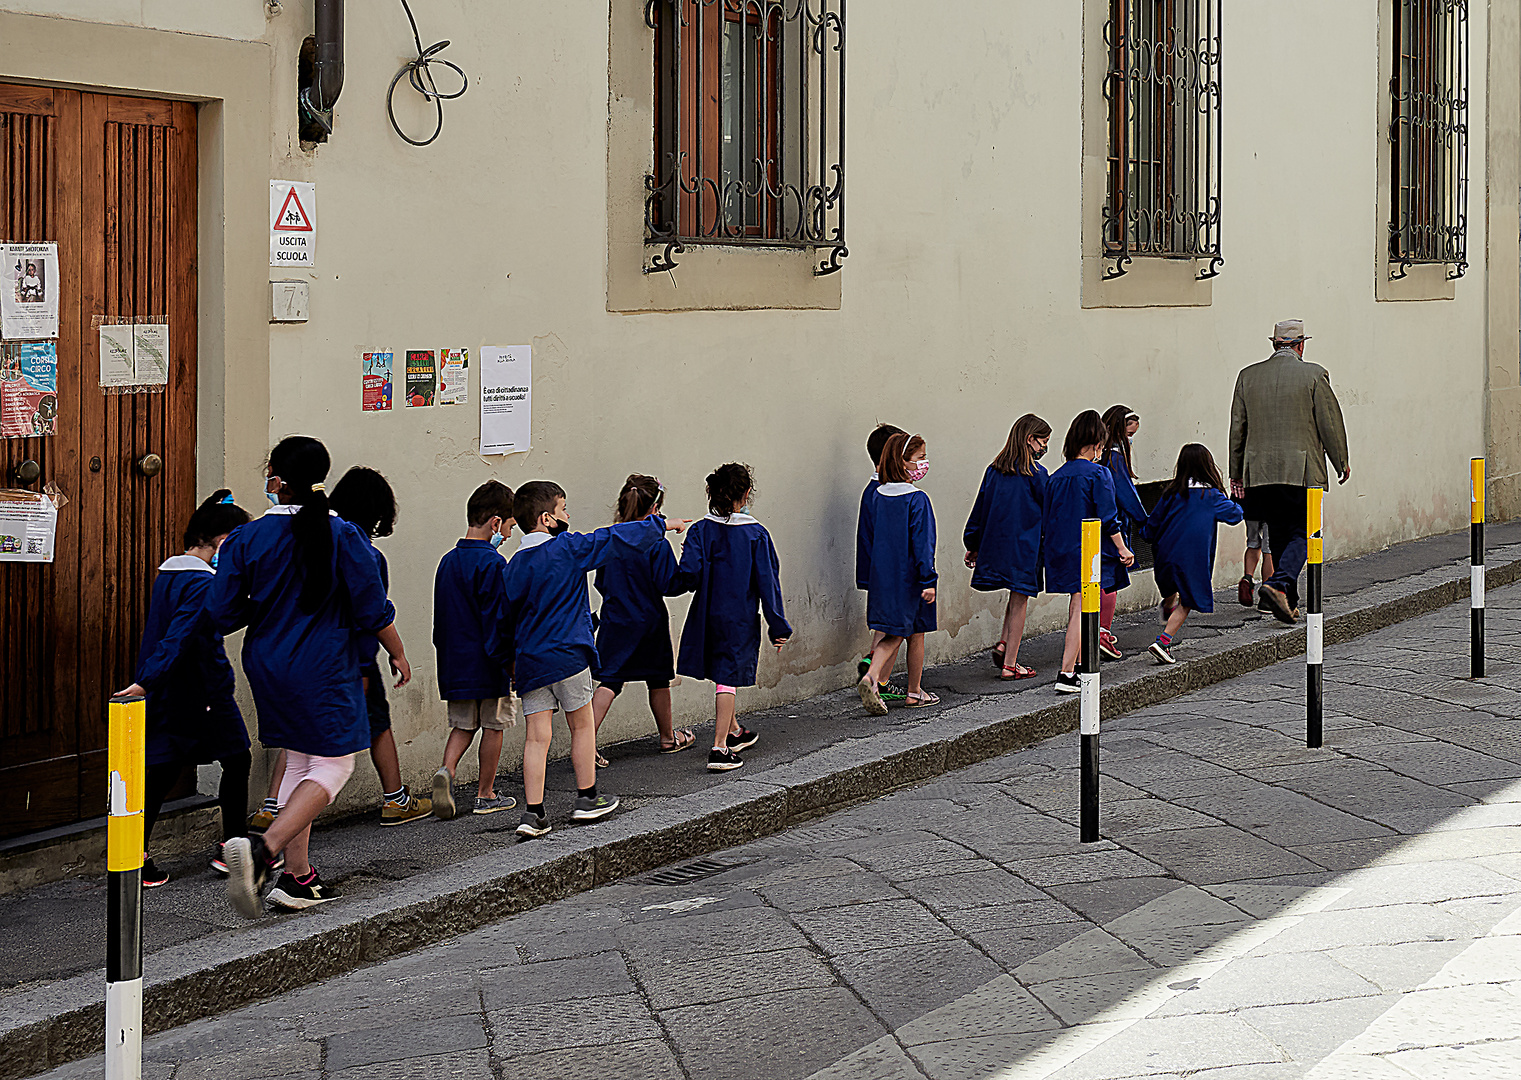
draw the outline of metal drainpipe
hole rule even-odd
[[[313,74],[313,85],[302,93],[302,101],[309,115],[330,134],[332,130],[332,110],[341,93],[344,74],[344,0],[315,0],[315,31],[316,53]]]

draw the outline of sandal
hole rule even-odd
[[[1001,671],[1005,669],[1006,649],[1006,641],[999,641],[992,650],[992,660],[995,668]]]
[[[678,729],[673,734],[673,745],[667,746],[662,742],[659,752],[663,754],[672,754],[680,752],[695,744],[695,734],[689,729]]]
[[[927,707],[939,704],[941,699],[934,692],[921,691],[918,696],[910,694],[905,698],[904,705],[908,708],[918,708]]]
[[[599,751],[595,756],[595,767],[600,769],[609,767],[609,762]]]
[[[1001,681],[1014,681],[1036,677],[1037,673],[1035,669],[1026,667],[1017,663],[1012,666],[1002,666],[1000,676]]]

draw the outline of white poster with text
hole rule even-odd
[[[531,447],[531,345],[485,346],[480,351],[481,410],[480,455],[490,455],[526,452]]]
[[[57,243],[0,244],[0,337],[8,339],[54,339],[58,337],[60,276]]]

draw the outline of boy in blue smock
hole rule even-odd
[[[440,695],[447,704],[450,729],[441,764],[432,779],[432,806],[435,816],[448,820],[458,813],[452,789],[456,767],[479,730],[477,790],[473,810],[480,815],[514,808],[515,799],[497,794],[494,787],[506,727],[515,724],[511,687],[510,629],[506,622],[505,565],[498,549],[511,527],[513,491],[494,479],[478,487],[467,503],[467,534],[442,558],[435,576],[433,641],[436,650]]]
[[[1242,507],[1227,496],[1220,473],[1207,447],[1192,442],[1181,449],[1173,478],[1168,484],[1142,533],[1156,549],[1155,579],[1163,599],[1164,630],[1148,650],[1159,664],[1174,664],[1171,649],[1189,611],[1213,612],[1212,584],[1218,524],[1234,525],[1244,520]]]
[[[858,515],[856,571],[856,587],[862,592],[869,591],[871,554],[870,522],[873,500],[881,482],[877,467],[887,440],[894,434],[907,434],[904,430],[888,423],[880,423],[868,436],[866,448],[872,462],[873,472],[862,494]],[[883,636],[879,630],[871,629],[871,646],[866,655],[857,664],[857,680],[865,676],[871,664],[872,654],[880,643]],[[884,681],[878,688],[880,697],[885,701],[902,702],[907,694],[906,688]]]
[[[597,792],[595,733],[591,668],[597,661],[586,574],[602,566],[618,547],[645,551],[662,540],[668,525],[660,514],[600,529],[588,534],[570,533],[565,491],[552,481],[533,481],[519,488],[514,498],[514,517],[525,538],[507,563],[505,574],[507,621],[512,633],[513,678],[526,720],[524,755],[525,809],[516,833],[531,839],[551,831],[544,809],[544,787],[554,711],[563,710],[571,735],[571,757],[578,786],[572,820],[586,822],[600,819],[618,808],[617,796]]]

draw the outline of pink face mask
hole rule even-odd
[[[911,462],[907,464],[909,478],[911,482],[916,483],[920,482],[927,474],[930,468],[930,464],[927,458],[916,462]]]

